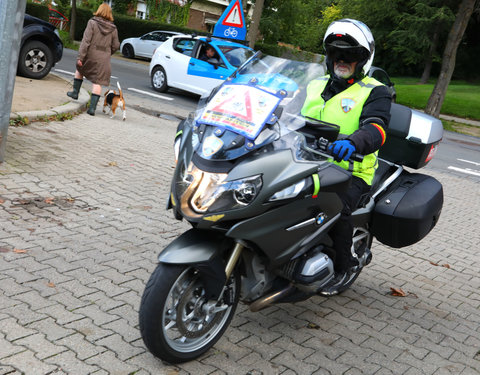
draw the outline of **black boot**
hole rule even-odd
[[[92,94],[91,97],[90,101],[90,105],[87,111],[88,114],[93,116],[95,115],[95,111],[99,100],[100,96],[96,94]]]
[[[83,83],[83,79],[80,79],[74,78],[73,89],[73,91],[67,92],[67,96],[68,96],[74,99],[78,99],[79,92],[82,84]]]

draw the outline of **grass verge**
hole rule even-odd
[[[463,81],[458,81],[452,80],[449,85],[445,99],[442,107],[441,114],[450,115],[462,118],[480,120],[480,85]],[[423,110],[424,109],[433,90],[435,82],[431,81],[423,85],[418,85],[418,78],[404,77],[396,77],[391,79],[395,84],[395,88],[397,92],[397,102],[412,108]]]

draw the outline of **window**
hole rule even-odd
[[[239,67],[241,65],[254,54],[254,51],[246,48],[233,46],[218,46],[223,53],[225,57],[229,62],[229,63],[235,67]]]
[[[195,41],[192,39],[180,39],[180,38],[175,41],[174,40],[174,45],[173,47],[176,51],[186,55],[191,56],[192,51],[195,44]]]
[[[136,17],[140,19],[145,19],[145,12],[137,10]]]

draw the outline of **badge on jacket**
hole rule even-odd
[[[341,101],[341,106],[344,113],[347,113],[352,110],[356,103],[353,99],[349,98],[343,98]]]

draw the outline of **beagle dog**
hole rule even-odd
[[[104,94],[105,98],[104,101],[103,112],[106,113],[106,107],[109,107],[109,111],[107,114],[111,113],[110,119],[114,117],[117,107],[120,107],[123,111],[123,121],[125,121],[126,117],[125,102],[121,88],[119,83],[117,80],[117,86],[119,90],[119,94],[117,94],[115,90],[109,90]]]

